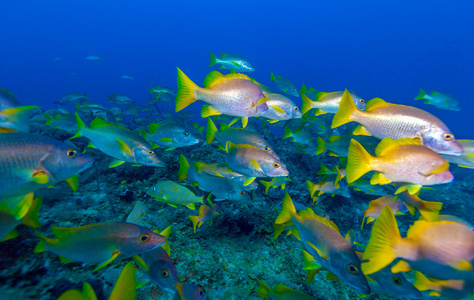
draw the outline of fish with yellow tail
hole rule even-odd
[[[266,299],[279,300],[314,300],[316,299],[306,294],[296,290],[290,288],[284,285],[280,284],[275,285],[273,289],[272,289],[266,285],[261,281],[257,279],[259,284],[257,292],[257,295],[261,297]]]
[[[282,209],[274,223],[277,224],[283,224],[294,223],[294,228],[290,230],[292,234],[301,240],[309,254],[314,257],[317,265],[333,274],[360,292],[366,294],[370,294],[370,288],[365,277],[360,268],[360,261],[352,247],[350,242],[343,237],[336,226],[332,221],[317,215],[309,208],[297,212],[290,197],[287,193],[283,200]]]
[[[107,265],[120,256],[125,257],[131,257],[135,255],[150,251],[162,245],[166,242],[166,237],[157,234],[148,228],[125,222],[112,222],[110,223],[100,223],[71,228],[52,227],[52,230],[56,237],[55,239],[48,238],[39,234],[38,235],[41,240],[35,249],[35,253],[39,253],[48,251],[60,256],[62,262],[82,262],[100,265],[94,270],[99,270]]]
[[[196,233],[196,229],[201,227],[204,223],[204,222],[209,221],[209,225],[212,226],[213,222],[213,219],[220,214],[219,212],[220,208],[219,204],[213,202],[212,207],[207,205],[201,205],[199,209],[199,215],[197,216],[188,216],[188,220],[189,219],[192,221],[193,225],[194,233]]]
[[[174,295],[173,300],[205,300],[206,296],[205,291],[201,288],[203,287],[190,283],[177,283],[176,287],[178,292]]]
[[[115,125],[110,124],[100,118],[96,118],[91,122],[91,126],[87,127],[76,112],[78,131],[74,138],[84,136],[90,140],[89,147],[96,148],[102,152],[114,158],[109,167],[116,167],[126,162],[130,162],[135,164],[149,166],[157,167],[164,166],[162,162],[157,156],[152,147],[146,140],[136,133],[128,129]]]
[[[453,280],[449,280],[429,279],[422,273],[418,271],[415,271],[415,280],[414,285],[418,290],[423,291],[432,290],[429,294],[429,296],[436,297],[441,297],[451,299],[468,299],[473,297],[474,289],[474,281]]]
[[[352,121],[355,121],[361,125],[354,130],[354,134],[363,135],[371,135],[379,139],[383,139],[387,137],[394,139],[409,138],[420,139],[421,144],[429,148],[438,153],[456,155],[461,155],[463,152],[463,148],[458,142],[443,122],[436,117],[427,112],[417,108],[409,106],[390,104],[379,98],[375,98],[369,101],[366,106],[365,111],[359,110],[354,103],[347,89],[342,96],[339,108],[333,119],[331,128],[335,128]]]
[[[244,128],[247,123],[247,118],[252,116],[259,115],[269,108],[265,103],[269,99],[265,97],[260,88],[254,83],[250,79],[247,75],[238,73],[232,73],[225,75],[217,71],[213,71],[208,74],[204,81],[204,88],[199,87],[193,82],[178,68],[178,74],[177,78],[178,84],[178,90],[176,98],[176,112],[180,111],[192,103],[198,100],[203,101],[210,105],[204,105],[201,112],[203,118],[215,115],[224,114],[243,118]]]
[[[133,263],[129,261],[125,266],[116,282],[110,295],[109,300],[132,300],[136,299],[136,286],[135,269]],[[68,290],[62,294],[60,296],[57,300],[96,300],[97,297],[91,285],[87,282],[84,282],[82,290],[74,289]]]
[[[405,139],[393,140],[389,136],[380,142],[376,149],[376,156],[371,156],[358,141],[352,139],[349,151],[348,161],[346,169],[347,180],[350,184],[371,170],[376,172],[371,179],[371,184],[387,184],[393,182],[407,183],[398,188],[397,194],[407,189],[410,194],[414,194],[420,190],[421,186],[426,185],[433,185],[447,183],[451,182],[454,178],[449,169],[449,163],[440,157],[437,153],[426,147],[419,144],[419,141],[412,139]]]
[[[157,201],[166,203],[171,206],[176,208],[179,204],[187,207],[190,209],[195,210],[196,208],[195,204],[198,203],[203,204],[204,196],[197,196],[191,191],[185,187],[173,181],[161,181],[146,191],[147,194],[152,197]],[[208,197],[211,195],[209,193]]]
[[[37,197],[32,200],[32,203],[28,211],[24,217],[19,219],[16,218],[7,212],[0,210],[0,242],[8,240],[17,237],[18,233],[15,229],[18,225],[22,224],[33,228],[37,228],[41,226],[39,221],[38,214],[42,201],[42,197]]]
[[[366,220],[368,224],[376,220],[381,213],[383,207],[388,206],[393,210],[396,215],[402,215],[408,212],[408,210],[404,203],[400,199],[396,199],[396,197],[391,195],[386,195],[381,197],[374,200],[370,201],[367,209],[364,209],[364,216],[362,222],[361,228],[362,230]]]
[[[459,167],[468,168],[474,169],[474,140],[458,140],[459,143],[463,146],[464,152],[463,154],[459,156],[451,155],[440,155],[449,162],[458,165]]]
[[[464,224],[451,221],[428,222],[424,220],[417,221],[409,228],[406,239],[401,237],[393,211],[386,205],[373,225],[370,239],[363,256],[362,271],[367,275],[377,272],[390,264],[397,258],[403,259],[391,268],[393,273],[407,272],[413,269],[421,272],[428,276],[441,279],[466,280],[474,280],[474,273],[472,265],[474,258],[474,231]]]
[[[65,180],[75,192],[77,188],[77,174],[83,171],[92,165],[93,161],[89,156],[76,151],[66,144],[46,136],[36,134],[17,132],[0,134],[0,209],[12,215],[18,219],[22,218],[28,211],[33,199],[32,192],[45,187],[50,186]]]
[[[397,199],[403,202],[406,206],[408,210],[411,215],[415,215],[415,207],[419,211],[422,217],[429,222],[438,221],[439,217],[439,211],[443,208],[443,203],[439,202],[429,201],[425,201],[419,198],[420,191],[412,195],[408,191],[404,191],[397,195]],[[395,185],[399,187],[403,185],[398,183]]]
[[[226,152],[225,161],[231,170],[247,176],[251,179],[245,182],[246,185],[251,184],[256,177],[276,177],[287,176],[289,173],[285,165],[269,153],[265,152],[254,146],[250,145],[235,145],[228,141],[225,148]]]
[[[326,114],[326,113],[333,114],[337,112],[344,91],[337,91],[328,93],[324,92],[317,92],[315,96],[315,101],[313,101],[308,97],[305,94],[301,94],[303,103],[302,109],[302,113],[305,114],[312,109],[317,109],[316,116]],[[350,93],[350,95],[358,109],[363,110],[365,109],[366,104],[365,100],[353,93]]]

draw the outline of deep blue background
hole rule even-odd
[[[350,89],[367,99],[379,97],[391,102],[418,106],[433,113],[445,122],[458,138],[473,138],[474,108],[472,97],[474,73],[474,2],[470,1],[263,1],[151,1],[147,0],[131,1],[0,1],[0,86],[9,89],[25,104],[37,104],[49,109],[63,94],[77,91],[88,92],[91,100],[105,102],[109,93],[124,93],[135,99],[138,103],[145,104],[148,97],[148,86],[159,76],[157,84],[176,88],[176,66],[180,68],[199,85],[208,71],[208,50],[217,55],[222,52],[240,54],[247,58],[257,70],[252,76],[271,87],[270,72],[293,80],[298,87],[303,83],[323,91]],[[444,111],[413,101],[420,87],[428,91],[436,90],[454,95],[460,100],[461,112]],[[105,56],[105,61],[89,61],[84,58],[90,55]],[[134,76],[134,81],[122,79],[122,75]],[[65,56],[66,60],[52,61],[59,56]],[[191,109],[197,109],[201,106],[194,104]]]

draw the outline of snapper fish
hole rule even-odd
[[[377,272],[390,264],[397,258],[402,258],[399,262],[391,268],[392,273],[407,272],[413,269],[419,271],[428,276],[441,279],[464,280],[474,280],[474,272],[472,266],[474,258],[474,232],[471,227],[457,222],[447,221],[428,222],[424,220],[418,220],[408,229],[406,238],[401,237],[395,217],[390,208],[385,206],[374,224],[369,242],[363,256],[362,272],[367,275]]]
[[[374,98],[368,102],[364,111],[358,109],[351,98],[350,93],[346,90],[342,97],[339,108],[333,119],[331,128],[335,128],[352,121],[361,124],[355,129],[354,134],[361,135],[371,135],[379,139],[383,139],[387,137],[394,139],[408,138],[419,139],[423,145],[438,153],[444,154],[457,155],[463,154],[463,148],[455,138],[444,123],[440,120],[427,112],[417,108],[409,106],[390,104],[379,98]]]
[[[326,141],[318,135],[317,142],[318,144],[316,152],[317,155],[323,154],[324,152],[329,151],[329,156],[342,157],[347,157],[349,152],[348,150],[352,139],[356,140],[363,145],[365,149],[369,151],[370,154],[375,154],[375,150],[376,146],[380,143],[380,140],[370,136],[346,135],[334,135],[330,136],[328,141]]]
[[[110,223],[100,223],[72,228],[62,228],[53,226],[52,230],[55,235],[55,239],[48,238],[39,234],[38,235],[41,240],[35,249],[35,253],[39,253],[47,251],[55,254],[59,256],[63,262],[82,262],[94,264],[100,264],[94,271],[104,267],[120,256],[125,257],[131,257],[135,255],[150,251],[162,245],[166,242],[166,237],[157,234],[148,228],[125,222],[112,222]]]
[[[271,81],[274,82],[277,87],[282,91],[289,95],[296,97],[300,96],[299,95],[297,88],[291,80],[284,78],[280,76],[275,76],[272,72],[271,75]]]
[[[187,207],[190,209],[195,210],[196,208],[195,204],[198,203],[203,204],[204,197],[202,195],[201,197],[197,196],[191,191],[185,187],[173,181],[161,181],[147,190],[146,193],[157,201],[166,203],[171,206],[176,208],[179,204]]]
[[[312,109],[317,109],[316,116],[322,115],[327,113],[331,114],[335,114],[337,111],[344,92],[345,91],[339,91],[330,93],[322,92],[317,92],[315,96],[315,101],[313,101],[304,94],[302,94],[303,105],[302,108],[302,113],[305,114]],[[358,109],[363,110],[365,109],[366,104],[365,100],[361,98],[357,95],[353,93],[350,93],[351,98]]]
[[[283,139],[288,138],[292,138],[292,142],[299,143],[297,144],[307,145],[313,140],[315,135],[311,132],[304,129],[300,127],[292,131],[286,126],[285,127],[285,131],[283,137]]]
[[[176,98],[176,112],[180,111],[192,103],[198,100],[203,101],[210,105],[204,105],[201,112],[203,118],[211,116],[224,114],[243,118],[244,128],[247,123],[249,117],[259,115],[269,108],[265,103],[269,99],[265,97],[260,88],[254,83],[250,79],[247,75],[239,73],[233,73],[224,75],[217,71],[210,72],[206,77],[204,83],[204,88],[199,87],[194,83],[178,68],[178,90]]]
[[[376,156],[371,156],[358,141],[352,140],[351,142],[346,170],[348,183],[352,183],[369,171],[377,171],[372,177],[370,183],[374,185],[377,184],[387,184],[393,182],[406,183],[397,190],[397,194],[407,189],[412,195],[419,191],[422,185],[434,185],[452,182],[454,178],[449,169],[449,163],[443,159],[435,152],[425,146],[419,145],[419,141],[412,139],[400,139],[395,141],[388,137],[380,142],[376,149]]]
[[[37,197],[32,200],[32,203],[27,212],[22,218],[18,219],[10,214],[5,210],[0,210],[0,242],[8,240],[17,237],[19,233],[14,229],[18,226],[22,224],[33,228],[37,228],[41,227],[39,220],[38,215],[42,202],[42,197]],[[33,197],[32,193],[27,197]]]
[[[257,279],[259,284],[257,292],[257,295],[263,298],[271,299],[276,300],[314,300],[316,299],[306,294],[296,290],[290,288],[284,285],[280,284],[275,285],[273,289],[272,289],[266,285],[261,281]]]
[[[266,152],[272,155],[279,160],[279,157],[266,139],[254,131],[249,129],[229,127],[229,126],[221,122],[220,132],[216,127],[211,118],[208,118],[206,134],[206,142],[209,144],[217,139],[221,145],[225,146],[228,141],[236,145],[241,144],[246,144],[254,146],[265,152]]]
[[[413,285],[420,291],[432,290],[429,294],[429,296],[436,297],[441,297],[451,299],[468,299],[473,297],[474,289],[474,281],[453,280],[449,280],[429,279],[419,271],[415,271],[415,281]]]
[[[459,167],[470,168],[474,168],[474,140],[458,140],[458,141],[462,146],[464,150],[464,152],[461,156],[447,155],[441,154],[441,157],[451,163],[458,165]]]
[[[113,103],[120,105],[124,105],[133,104],[134,102],[131,98],[123,94],[113,94],[108,96],[108,102]]]
[[[82,94],[79,92],[72,92],[74,93],[69,93],[62,96],[59,101],[53,102],[56,104],[64,104],[72,102],[75,102],[80,103],[88,99],[87,93]]]
[[[274,177],[287,176],[289,173],[284,164],[282,163],[272,155],[254,146],[245,144],[235,145],[228,141],[225,148],[226,152],[225,161],[231,170],[242,174],[248,176],[250,180],[245,183],[249,184],[257,177]]]
[[[125,128],[115,125],[110,124],[99,118],[93,120],[89,129],[76,112],[78,131],[71,139],[83,136],[90,140],[89,147],[95,148],[108,155],[116,159],[108,167],[115,167],[127,162],[135,164],[156,167],[161,167],[163,164],[147,141],[137,134]]]
[[[419,197],[420,191],[412,195],[407,191],[403,191],[397,195],[397,201],[399,200],[403,202],[407,208],[411,215],[415,215],[415,207],[419,211],[424,220],[430,222],[439,221],[439,211],[443,208],[443,203],[439,202],[427,201],[421,200]],[[398,189],[402,184],[397,183],[396,185]]]
[[[77,122],[75,116],[71,114],[62,115],[60,114],[56,114],[53,116],[51,116],[45,113],[44,116],[46,117],[47,121],[44,125],[49,125],[54,128],[59,129],[65,130],[68,133],[73,134],[77,132]]]
[[[277,224],[285,224],[290,222],[295,226],[290,232],[303,243],[307,251],[315,260],[313,275],[323,268],[342,280],[363,294],[370,294],[370,288],[364,275],[361,270],[361,263],[350,242],[345,239],[340,233],[337,227],[332,221],[317,215],[309,208],[297,212],[290,197],[287,193],[283,200],[282,209],[274,223]]]
[[[460,111],[459,101],[451,95],[438,92],[434,91],[429,95],[422,89],[421,89],[415,100],[427,100],[423,103],[432,105],[440,109],[450,110],[455,111]]]
[[[287,177],[275,177],[270,181],[268,181],[260,180],[260,183],[265,186],[265,193],[267,196],[269,188],[271,187],[274,189],[280,186],[281,186],[281,190],[284,190],[286,186],[286,183],[291,182],[291,179]]]
[[[219,69],[224,69],[233,70],[236,72],[251,72],[255,71],[255,70],[248,60],[241,56],[233,54],[221,53],[219,58],[210,52],[209,53],[210,60],[209,67],[215,66],[213,65],[219,64]]]
[[[148,127],[148,133],[142,131],[144,137],[148,142],[153,143],[159,146],[163,146],[169,148],[169,150],[173,150],[177,148],[191,146],[197,144],[202,141],[184,127],[175,123],[164,123],[162,124],[150,124]]]
[[[287,97],[281,94],[277,93],[265,93],[264,91],[264,95],[270,99],[266,102],[268,109],[259,116],[272,120],[269,123],[274,123],[281,120],[297,119],[302,117],[302,114],[299,109],[293,101]]]
[[[383,207],[387,206],[391,208],[395,215],[402,215],[408,212],[408,208],[405,205],[400,199],[396,199],[396,197],[391,195],[386,195],[369,202],[367,209],[364,209],[364,214],[361,227],[362,230],[366,220],[368,224],[376,220],[381,213]]]
[[[17,106],[19,107],[10,108],[0,111],[0,127],[12,129],[17,131],[26,132],[30,132],[30,126],[29,121],[32,115],[38,111],[39,107],[37,106]]]
[[[0,134],[0,179],[0,207],[6,206],[9,213],[13,215],[18,219],[24,217],[32,203],[33,197],[25,198],[26,195],[37,190],[57,183],[66,180],[68,184],[72,187],[74,191],[77,189],[77,174],[90,167],[94,160],[88,156],[77,151],[64,143],[43,135],[17,132],[8,133]]]
[[[177,290],[178,292],[174,295],[173,300],[204,300],[206,299],[206,295],[203,289],[199,286],[195,285],[191,283],[187,283],[181,284],[182,283],[177,283]]]
[[[93,56],[88,56],[84,59],[89,60],[104,60],[105,57]]]
[[[192,221],[193,225],[194,233],[196,233],[196,228],[200,228],[206,221],[209,221],[209,225],[212,226],[213,222],[213,220],[216,216],[220,215],[219,211],[220,207],[217,203],[213,203],[211,207],[205,204],[200,206],[199,210],[199,214],[196,216],[188,216],[188,220],[189,219]]]

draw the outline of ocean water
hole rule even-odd
[[[23,105],[39,105],[43,110],[59,107],[53,103],[66,93],[87,92],[90,100],[112,107],[107,101],[109,94],[120,93],[129,96],[138,104],[146,105],[149,85],[154,84],[176,89],[176,66],[200,86],[206,74],[217,67],[209,68],[209,52],[239,54],[249,60],[256,70],[248,74],[273,89],[270,72],[292,80],[299,89],[304,84],[326,92],[348,89],[368,100],[379,96],[388,102],[415,106],[431,113],[441,119],[458,139],[474,139],[474,105],[471,98],[474,74],[474,3],[470,1],[290,1],[103,1],[4,1],[0,3],[0,86],[13,92]],[[283,192],[273,191],[274,196],[266,196],[261,186],[251,203],[230,203],[212,226],[193,234],[186,207],[175,209],[155,203],[143,193],[144,189],[163,179],[176,180],[180,153],[208,163],[223,162],[223,154],[209,144],[170,152],[159,151],[167,166],[163,169],[125,166],[109,170],[106,156],[98,152],[89,152],[96,160],[95,166],[81,174],[79,192],[73,195],[65,185],[39,191],[44,197],[41,213],[42,233],[49,232],[51,226],[71,227],[106,221],[117,221],[128,214],[133,200],[146,200],[150,207],[148,224],[160,230],[173,224],[172,257],[177,267],[180,280],[202,285],[211,299],[257,299],[255,276],[272,286],[281,283],[321,299],[359,298],[358,293],[340,281],[326,281],[321,275],[310,285],[306,285],[299,245],[295,239],[281,237],[273,242],[271,223],[279,212]],[[78,263],[62,265],[54,254],[34,254],[33,249],[38,241],[32,230],[25,228],[20,238],[0,243],[0,285],[6,289],[5,299],[56,299],[62,290],[57,284],[59,279],[68,279],[67,288],[74,287],[87,280],[94,280],[104,296],[109,294],[116,277],[104,275],[104,271],[92,272],[94,266]],[[305,180],[317,181],[320,162],[335,163],[331,158],[318,159],[295,151],[297,146],[288,140],[282,140],[280,131],[276,136],[268,136],[290,171],[292,181],[287,190],[298,201],[310,206]],[[472,223],[473,171],[452,166],[456,181],[422,192],[423,199],[444,202],[442,213],[455,215]],[[325,200],[322,207],[344,233],[351,228],[357,229],[362,218],[361,204],[376,198],[355,193],[350,199],[338,196]],[[459,100],[461,111],[442,110],[413,100],[420,88],[451,94]],[[149,285],[139,291],[139,299],[173,299],[169,294]],[[405,230],[416,219],[403,215],[401,223]],[[196,102],[185,109],[199,113],[202,105]],[[366,229],[358,235],[363,242],[368,240],[370,230]],[[90,55],[104,57],[104,60],[85,60]],[[163,104],[163,109],[173,111],[173,105]],[[301,108],[301,97],[292,99]],[[206,122],[197,116],[195,120],[204,126]],[[133,76],[133,80],[123,79],[122,75]],[[120,270],[122,261],[112,267]],[[74,106],[68,103],[67,108],[73,112]]]

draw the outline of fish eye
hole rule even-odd
[[[154,151],[152,150],[150,150],[146,153],[150,156],[154,155]]]
[[[240,193],[241,196],[245,196],[246,192],[242,191]]]
[[[361,102],[359,103],[364,103],[366,101],[363,99],[358,100]]]
[[[398,277],[392,277],[392,280],[394,284],[398,285],[402,285],[402,280]]]
[[[169,272],[165,269],[162,269],[161,272],[162,277],[166,277],[165,278],[169,276]]]
[[[275,168],[276,169],[280,167],[280,164],[276,162],[275,161],[272,165],[274,169]]]
[[[271,149],[270,148],[269,146],[265,146],[264,149],[265,152],[267,152]]]
[[[185,131],[183,132],[184,136],[189,136],[189,132]]]
[[[299,109],[299,108],[295,106],[294,109],[296,111],[300,110]]]
[[[347,271],[352,274],[355,275],[359,273],[359,270],[357,266],[353,264],[349,264],[347,267]]]
[[[199,286],[198,288],[199,290],[199,294],[201,297],[204,296],[204,292],[202,288],[202,287]]]
[[[69,158],[73,158],[75,157],[77,152],[75,151],[77,150],[71,149],[67,149],[66,153]]]
[[[148,242],[150,238],[150,235],[145,233],[146,234],[141,234],[138,238],[138,242],[143,244]]]
[[[452,134],[450,133],[445,133],[443,136],[443,138],[447,141],[449,141],[453,139],[454,138]]]

